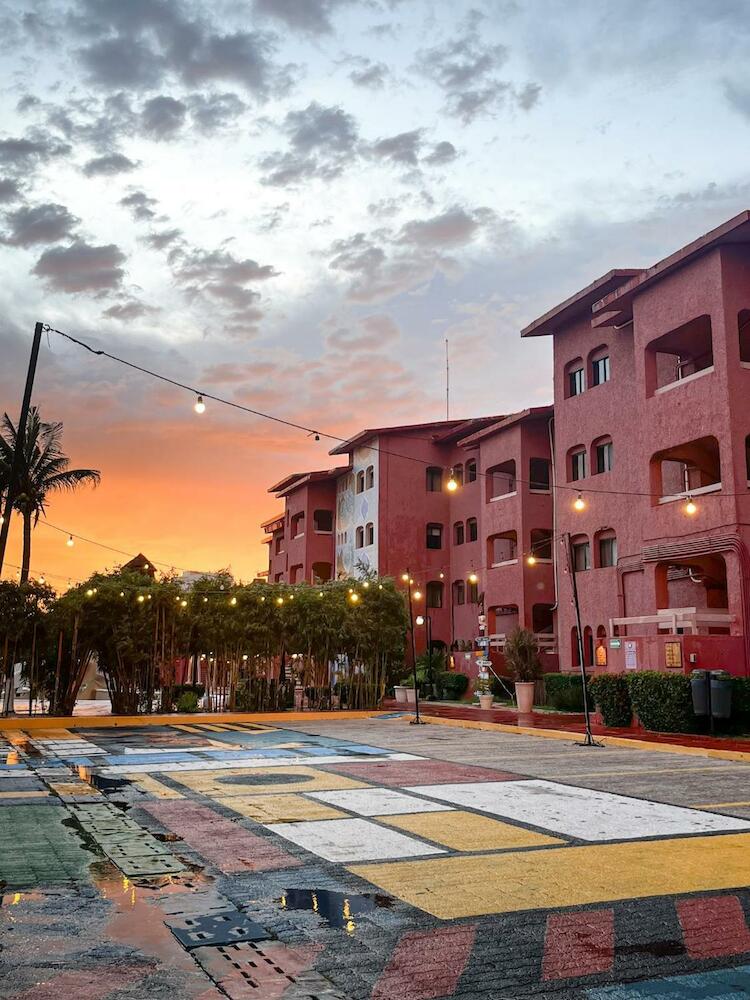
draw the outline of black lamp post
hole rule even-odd
[[[415,718],[409,723],[419,725],[423,723],[420,717],[418,683],[416,661],[416,644],[415,639],[412,594],[412,587],[413,581],[408,570],[402,576],[402,581],[406,582],[408,598],[409,622],[411,637],[412,660],[413,676],[415,699]]]
[[[427,648],[428,662],[428,679],[429,691],[428,698],[434,699],[434,693],[435,687],[434,683],[432,659],[432,620],[430,614],[418,615],[415,623],[419,626],[426,625]]]

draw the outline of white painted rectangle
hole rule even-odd
[[[267,828],[280,836],[329,861],[346,863],[359,861],[396,859],[441,854],[445,851],[403,834],[377,825],[365,819],[307,821],[292,823],[268,824]]]
[[[515,781],[416,786],[405,789],[424,795],[586,841],[611,841],[735,830],[750,830],[750,822],[733,817],[645,800],[543,780]]]
[[[314,798],[333,806],[366,816],[392,815],[451,810],[451,806],[417,798],[399,791],[381,788],[358,789],[316,792],[306,793],[307,797]]]

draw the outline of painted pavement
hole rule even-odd
[[[124,998],[286,998],[290,1000],[437,1000],[453,996],[503,1000],[529,996],[609,1000],[750,997],[750,765],[661,760],[626,749],[584,759],[567,745],[456,730],[445,737],[396,719],[280,726],[235,723],[4,732],[0,770],[0,996],[21,1000]],[[712,787],[720,795],[716,810],[704,799]]]

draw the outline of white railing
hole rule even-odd
[[[545,652],[556,652],[556,637],[549,633],[534,633],[540,651]],[[503,651],[507,637],[505,633],[489,634],[490,648]]]
[[[678,629],[691,634],[697,634],[700,628],[721,627],[729,627],[737,620],[735,615],[723,612],[716,612],[690,607],[691,608],[659,609],[655,615],[638,616],[623,618],[613,618],[609,620],[609,636],[613,636],[615,627],[625,627],[649,625],[655,624],[660,631],[667,631],[672,634],[676,634]]]

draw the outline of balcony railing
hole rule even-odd
[[[638,616],[626,618],[613,618],[609,620],[609,637],[613,636],[615,627],[626,628],[649,625],[657,625],[659,631],[666,631],[672,634],[678,634],[678,629],[689,634],[698,634],[700,629],[717,628],[729,628],[736,620],[736,615],[724,612],[718,612],[692,607],[686,608],[661,609],[654,615]]]
[[[557,651],[557,643],[555,635],[548,633],[534,633],[540,651],[544,652],[553,653]],[[505,633],[495,633],[489,635],[490,644],[490,648],[503,652],[507,637]]]

